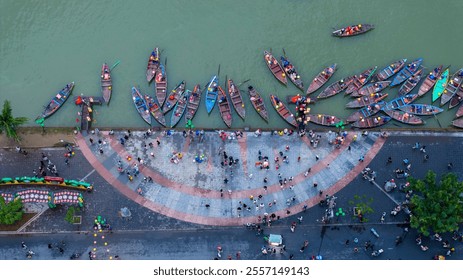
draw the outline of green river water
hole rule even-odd
[[[347,1],[339,0],[311,1],[293,0],[216,0],[176,1],[145,0],[129,1],[124,0],[102,1],[87,0],[71,1],[45,0],[41,1],[21,0],[0,0],[0,103],[7,99],[12,103],[14,115],[29,117],[29,126],[36,126],[34,120],[51,98],[67,83],[75,81],[74,97],[80,94],[100,96],[100,71],[102,62],[107,62],[111,67],[117,60],[121,61],[112,73],[113,83],[113,94],[110,105],[95,106],[95,127],[148,127],[136,112],[129,92],[133,85],[140,86],[142,92],[153,94],[155,85],[146,83],[145,73],[148,56],[155,45],[162,49],[162,62],[166,57],[169,90],[184,79],[189,89],[199,82],[203,87],[217,71],[220,64],[220,81],[223,86],[226,75],[238,83],[248,79],[252,80],[241,86],[243,96],[247,97],[247,86],[252,85],[266,97],[271,93],[283,96],[296,94],[299,90],[293,85],[283,86],[272,76],[263,59],[263,51],[270,48],[278,58],[285,51],[288,57],[298,69],[306,87],[317,73],[334,62],[338,63],[339,69],[328,84],[376,65],[380,69],[399,58],[424,58],[425,73],[440,64],[451,65],[451,74],[463,66],[461,23],[463,1],[398,0],[384,1],[365,0]],[[278,128],[287,126],[271,106],[269,98],[264,99],[270,114],[270,122],[265,124],[253,108],[246,97],[246,116],[244,122],[233,112],[233,128],[249,127]],[[318,102],[312,106],[312,112],[332,114],[345,118],[353,111],[344,107],[351,98],[340,95]],[[75,126],[78,109],[71,97],[61,109],[46,121],[46,126]],[[331,36],[332,28],[359,23],[373,23],[377,29],[358,37],[339,39]],[[196,127],[213,128],[226,128],[216,108],[208,115],[202,98],[202,104],[193,121]],[[425,119],[427,128],[450,127],[456,108],[449,111],[445,105],[445,112]],[[384,91],[389,93],[387,101],[397,96],[397,87]],[[414,103],[432,103],[429,93]],[[386,127],[395,128],[408,126],[391,122]],[[177,126],[184,127],[184,119]],[[169,124],[171,112],[166,117]],[[153,120],[154,127],[159,125]]]

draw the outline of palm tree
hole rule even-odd
[[[3,133],[3,130],[7,131],[6,132],[6,136],[16,141],[17,142],[19,142],[19,137],[16,132],[17,127],[27,122],[29,120],[25,117],[13,117],[10,103],[7,99],[6,101],[5,99],[2,112],[0,116],[0,133]]]

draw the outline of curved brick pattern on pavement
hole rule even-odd
[[[303,205],[313,206],[320,201],[319,191],[323,190],[324,194],[334,194],[356,177],[369,163],[384,144],[384,140],[371,133],[368,137],[359,137],[358,141],[351,143],[349,139],[342,148],[336,149],[327,143],[324,147],[313,148],[298,137],[274,136],[255,137],[251,132],[237,141],[217,140],[215,133],[206,133],[204,142],[190,141],[182,136],[173,135],[160,138],[161,145],[152,149],[145,148],[145,140],[155,142],[155,136],[144,140],[141,132],[136,132],[123,147],[119,142],[119,135],[109,137],[105,134],[101,147],[105,153],[99,154],[96,147],[92,150],[85,138],[79,135],[78,143],[83,153],[98,172],[111,184],[129,198],[152,210],[171,217],[190,222],[212,225],[236,225],[257,221],[257,216],[269,213],[284,217],[288,209],[293,214],[300,212]],[[126,174],[117,172],[116,164],[119,159],[127,164],[133,164],[138,156],[146,161],[139,171],[145,176],[152,176],[154,183],[144,183],[141,176],[135,177],[131,183]],[[262,170],[248,163],[256,161],[259,150],[268,157],[273,166],[273,156],[281,151],[290,158],[290,164],[281,163],[281,169],[268,171]],[[230,168],[235,172],[226,187],[222,179],[227,176],[230,169],[220,167],[219,150],[224,150],[240,160],[239,166]],[[281,188],[277,176],[278,172],[294,177],[291,189],[288,184]],[[181,150],[184,154],[180,164],[172,164],[168,155]],[[193,163],[194,157],[201,153],[208,154],[208,163]],[[177,171],[177,176],[168,178],[159,172],[161,168]],[[250,194],[257,198],[260,193],[263,197],[256,204],[263,203],[264,208],[257,207],[249,198]],[[266,193],[263,188],[263,179],[266,175],[270,179]],[[239,214],[237,208],[244,204],[250,205],[250,211],[242,210]],[[210,184],[217,183],[205,188],[195,182],[204,180]],[[136,193],[137,187],[144,190],[143,197]],[[312,168],[308,177],[303,176],[308,167]],[[153,161],[150,155],[151,150],[157,152]],[[133,158],[131,162],[126,161],[127,154]],[[224,194],[221,198],[219,188],[224,188]],[[358,162],[359,156],[364,156],[364,162]],[[290,145],[290,151],[285,151],[285,145]],[[227,194],[228,187],[233,190],[231,195]],[[301,156],[301,163],[296,162],[297,156]],[[317,182],[319,187],[313,188],[313,182]],[[315,160],[315,155],[319,156],[320,160]],[[352,149],[347,149],[349,143]],[[251,179],[248,174],[253,174]]]

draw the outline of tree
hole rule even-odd
[[[354,195],[354,199],[349,201],[349,205],[354,206],[358,212],[353,214],[358,216],[356,217],[361,217],[361,222],[368,222],[368,219],[364,217],[367,213],[368,214],[374,213],[374,209],[370,206],[373,204],[373,198],[369,197],[368,199],[366,195],[358,196],[360,195]]]
[[[73,222],[74,224],[74,218],[76,211],[75,207],[71,206],[72,207],[69,207],[66,213],[65,220],[66,221],[72,224]]]
[[[462,199],[463,189],[463,182],[459,182],[456,174],[450,173],[443,175],[442,179],[437,185],[436,180],[436,174],[429,170],[423,181],[409,177],[410,186],[408,187],[413,191],[413,195],[410,201],[411,218],[410,222],[412,228],[416,228],[419,232],[428,237],[432,231],[439,234],[458,230],[459,223],[463,222],[463,203]]]
[[[29,120],[25,117],[13,117],[10,103],[7,99],[6,101],[5,99],[2,112],[0,116],[0,133],[4,133],[3,132],[4,129],[7,137],[19,142],[19,137],[16,132],[17,127],[27,122]]]
[[[11,225],[18,221],[22,219],[23,213],[23,204],[21,200],[22,199],[16,199],[6,204],[5,200],[2,195],[1,197],[0,195],[0,224]]]

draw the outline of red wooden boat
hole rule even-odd
[[[297,127],[297,124],[294,116],[289,110],[286,106],[278,97],[274,95],[270,95],[270,99],[273,106],[277,112],[285,121],[294,126]]]
[[[279,63],[277,59],[268,51],[264,51],[264,59],[266,63],[267,66],[272,73],[278,81],[280,81],[282,84],[287,85],[287,80],[286,75],[283,68]]]
[[[326,68],[318,74],[317,75],[313,80],[309,86],[307,90],[306,94],[310,94],[314,92],[323,86],[332,76],[337,69],[337,65],[336,63]]]

